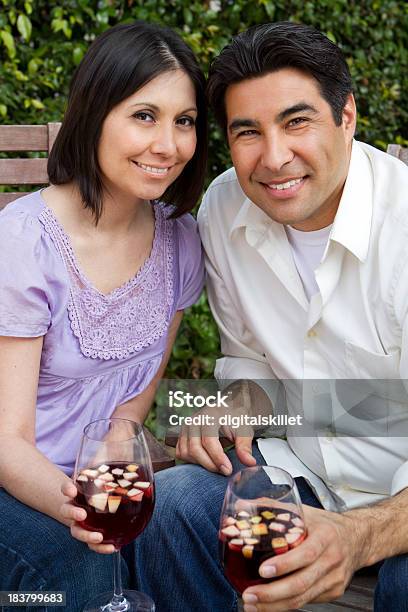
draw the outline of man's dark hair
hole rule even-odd
[[[346,62],[341,50],[324,35],[313,27],[289,22],[277,22],[254,26],[234,37],[231,43],[226,46],[214,60],[210,68],[207,93],[210,104],[220,125],[226,130],[225,92],[228,86],[251,78],[260,77],[284,68],[295,68],[316,78],[322,96],[330,105],[335,123],[338,127],[342,120],[342,114],[348,95],[353,91],[351,76]]]
[[[85,207],[92,210],[97,224],[102,212],[103,182],[97,156],[97,152],[104,119],[115,106],[162,73],[181,69],[189,76],[195,89],[198,114],[196,122],[197,145],[195,153],[181,174],[160,199],[176,207],[172,216],[176,217],[192,209],[199,198],[203,187],[207,158],[207,128],[205,86],[205,78],[191,50],[183,40],[171,29],[137,20],[131,24],[123,24],[115,26],[101,34],[93,43],[75,72],[71,82],[67,108],[63,122],[49,157],[48,174],[52,184],[63,184],[73,181],[77,184]]]

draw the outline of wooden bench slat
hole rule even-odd
[[[48,125],[4,125],[0,127],[0,151],[48,151]]]
[[[0,159],[0,184],[9,185],[39,184],[48,183],[47,164],[47,159],[41,158],[34,158],[32,159]]]
[[[0,210],[6,206],[9,203],[15,200],[20,197],[27,195],[33,192],[8,192],[6,193],[0,193]]]

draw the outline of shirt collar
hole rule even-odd
[[[248,229],[252,229],[264,231],[273,221],[256,205],[248,198],[245,199],[233,221],[229,233],[229,238],[238,229],[242,227],[248,227]]]
[[[371,165],[368,157],[358,141],[353,140],[352,150],[348,173],[339,205],[334,221],[330,239],[340,243],[358,258],[362,262],[366,259],[369,245],[372,215],[373,197],[373,178]]]
[[[373,189],[373,180],[371,167],[368,157],[358,141],[353,140],[352,150],[348,173],[332,229],[330,239],[340,243],[357,257],[361,261],[365,260],[368,250],[371,226]],[[244,227],[264,232],[268,226],[280,225],[274,222],[257,206],[249,198],[245,198],[230,228],[229,237],[239,228]]]

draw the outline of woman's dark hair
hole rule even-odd
[[[341,50],[324,35],[313,27],[289,22],[277,22],[254,26],[234,37],[231,43],[226,46],[214,60],[210,68],[207,90],[209,102],[220,125],[226,130],[225,92],[229,85],[248,79],[258,77],[285,68],[295,68],[316,78],[322,96],[330,105],[335,124],[340,126],[342,119],[342,114],[348,96],[353,90],[351,76],[346,62]]]
[[[205,78],[191,50],[175,32],[168,28],[136,20],[131,24],[117,25],[100,35],[93,43],[76,70],[71,82],[67,108],[63,122],[49,157],[48,174],[52,184],[63,184],[73,181],[77,184],[85,207],[92,209],[97,224],[102,212],[103,182],[97,156],[97,152],[104,119],[115,106],[162,73],[181,69],[189,76],[195,89],[198,114],[196,122],[197,145],[195,153],[180,175],[169,187],[160,199],[165,202],[176,206],[172,216],[176,217],[192,209],[199,198],[203,187],[207,158],[207,127],[205,89]]]

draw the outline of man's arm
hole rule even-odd
[[[305,521],[308,528],[308,536],[301,546],[283,555],[276,556],[262,564],[260,573],[264,578],[281,577],[272,583],[249,588],[243,594],[246,612],[252,612],[252,605],[257,612],[272,612],[299,608],[310,602],[321,603],[331,601],[341,596],[347,587],[355,571],[383,559],[408,552],[408,534],[406,527],[408,516],[408,488],[389,499],[365,508],[358,509],[339,514],[304,506]]]

